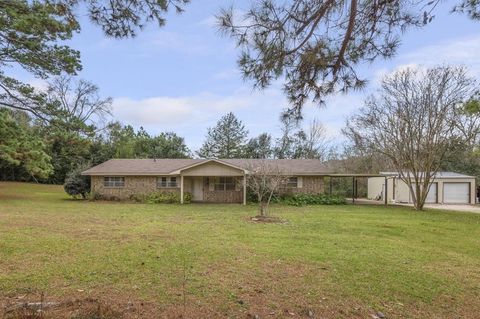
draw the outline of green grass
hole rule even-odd
[[[301,316],[309,309],[326,318],[364,318],[378,310],[392,317],[425,318],[475,317],[480,311],[480,214],[440,211],[417,212],[409,208],[359,205],[294,207],[273,205],[271,212],[287,222],[280,224],[259,224],[250,222],[249,217],[256,214],[256,206],[191,204],[182,205],[137,204],[112,202],[71,201],[63,192],[61,187],[16,183],[0,183],[0,298],[7,300],[23,294],[35,296],[43,292],[52,299],[85,298],[89,296],[105,300],[117,308],[129,302],[144,302],[149,304],[145,311],[149,314],[192,313],[198,316],[244,318],[247,313],[289,317],[289,311]]]

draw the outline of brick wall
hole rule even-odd
[[[239,187],[235,190],[228,190],[220,191],[210,190],[209,185],[206,178],[204,180],[204,198],[203,196],[205,202],[228,203],[243,203],[243,189],[244,188],[240,189],[240,185],[236,185]],[[239,181],[236,182],[239,183]]]
[[[105,198],[129,199],[130,196],[134,194],[148,194],[154,192],[161,191],[165,191],[180,192],[180,188],[157,188],[156,183],[156,176],[125,176],[125,186],[116,188],[108,187],[104,186],[104,176],[91,176],[92,187],[92,191],[100,195]]]
[[[91,176],[92,186],[92,191],[106,198],[128,199],[132,194],[147,194],[159,191],[165,191],[180,192],[180,188],[162,188],[160,189],[156,187],[156,176],[125,176],[125,186],[120,188],[112,188],[104,186],[104,176]],[[204,186],[204,201],[209,202],[216,202],[239,203],[243,202],[243,190],[219,191],[209,191],[208,186]],[[324,177],[320,176],[302,176],[302,188],[297,188],[289,189],[284,192],[289,193],[302,193],[317,194],[324,193],[325,188],[324,181]],[[185,183],[185,191],[190,191],[189,183],[186,178]]]
[[[302,187],[300,188],[292,188],[284,190],[284,193],[296,193],[319,194],[323,194],[325,190],[324,180],[324,176],[301,176],[302,180]]]

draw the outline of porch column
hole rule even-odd
[[[243,205],[246,205],[247,194],[246,193],[247,188],[246,185],[247,185],[246,180],[246,174],[244,174],[243,179]]]
[[[180,182],[180,203],[183,204],[184,202],[184,177],[185,176],[181,175]]]

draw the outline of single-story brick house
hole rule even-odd
[[[318,160],[298,159],[275,159],[269,160],[247,159],[112,159],[82,172],[82,175],[91,176],[92,191],[106,198],[129,199],[132,195],[145,194],[161,191],[179,192],[182,203],[186,191],[192,194],[192,201],[211,202],[246,203],[246,176],[250,168],[260,165],[260,161],[268,161],[290,177],[285,188],[291,193],[299,192],[317,194],[324,192],[324,177],[331,173],[325,164]]]

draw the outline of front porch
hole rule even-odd
[[[192,201],[205,202],[214,202],[241,203],[246,204],[246,170],[234,165],[224,163],[218,160],[212,160],[208,162],[194,164],[177,171],[180,177],[180,203],[184,203],[184,193],[189,191],[192,195]]]
[[[246,204],[246,181],[245,176],[190,176],[180,175],[180,200],[183,205],[184,201],[184,194],[188,191],[192,196],[192,202],[226,203],[239,203]]]

